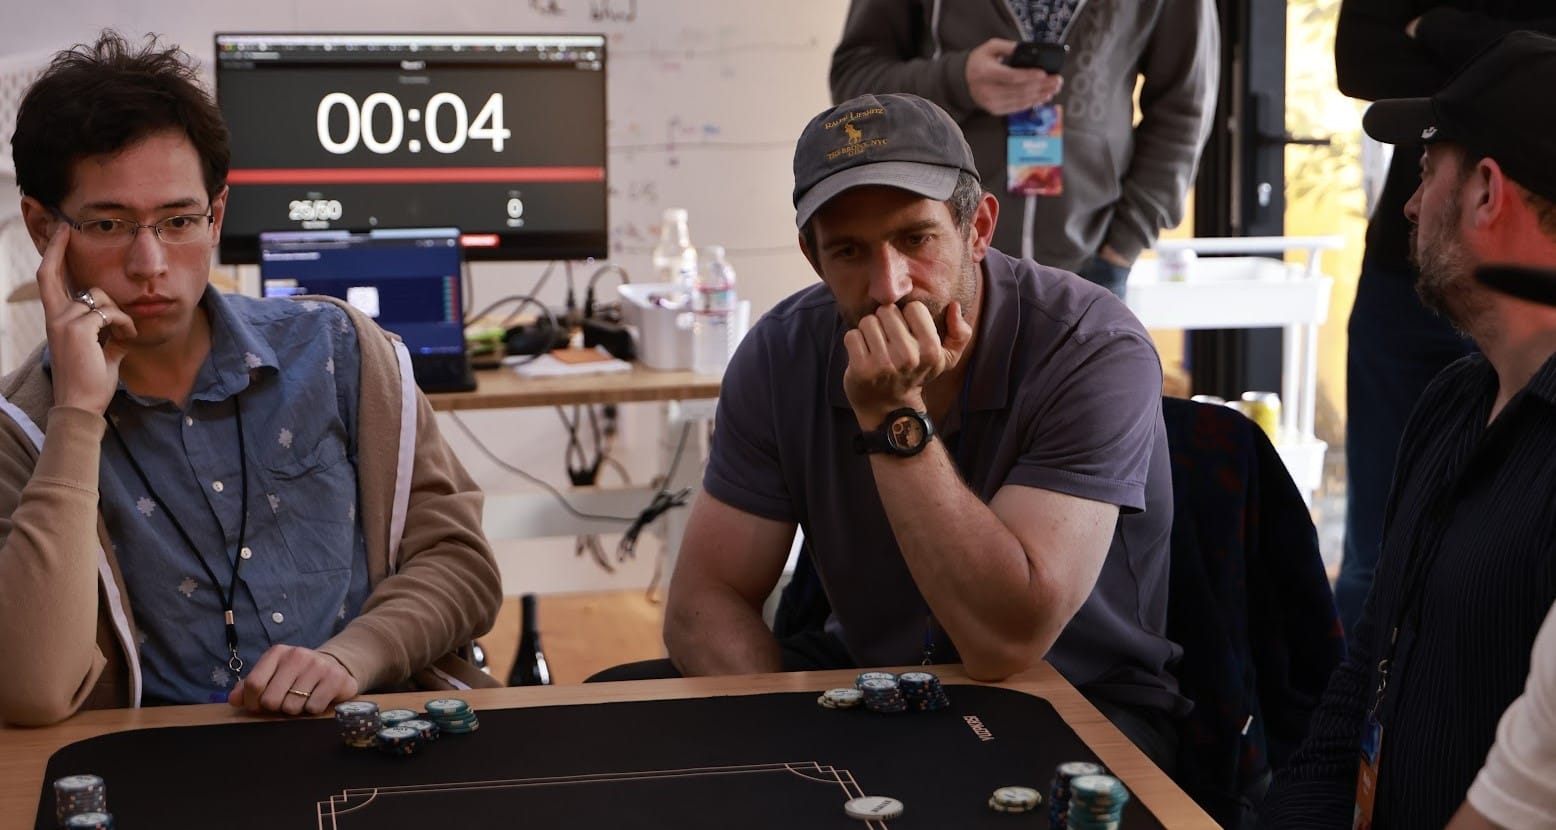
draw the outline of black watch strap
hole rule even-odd
[[[913,456],[922,451],[934,437],[935,431],[933,424],[926,413],[909,407],[904,407],[889,412],[878,429],[854,436],[854,449],[859,454],[882,453],[903,457]]]

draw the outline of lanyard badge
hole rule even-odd
[[[1375,715],[1370,715],[1363,730],[1357,782],[1356,801],[1353,817],[1353,830],[1371,830],[1379,772],[1380,753],[1383,729]]]
[[[1062,170],[1063,156],[1063,111],[1060,105],[1045,104],[1007,116],[1007,188],[1011,194],[1024,196],[1041,195],[1052,196],[1063,192]]]
[[[1355,808],[1353,812],[1353,830],[1371,830],[1379,778],[1381,745],[1384,730],[1379,717],[1382,702],[1387,691],[1392,659],[1386,658],[1378,663],[1378,681],[1361,737]],[[1391,636],[1390,654],[1398,634],[1397,627]]]

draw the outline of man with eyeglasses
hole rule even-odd
[[[480,526],[481,494],[440,436],[429,406],[411,381],[404,347],[352,308],[325,300],[265,300],[219,294],[207,279],[227,203],[228,133],[186,54],[150,39],[138,46],[108,31],[97,42],[59,53],[20,103],[12,146],[26,227],[43,258],[37,274],[48,340],[0,388],[0,723],[55,723],[84,708],[223,701],[255,711],[317,713],[360,692],[408,686],[456,688],[493,683],[456,653],[492,624],[501,599],[499,575]]]

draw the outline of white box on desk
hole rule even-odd
[[[674,283],[628,283],[619,286],[624,322],[635,329],[638,349],[638,361],[648,368],[664,370],[687,370],[691,368],[693,353],[692,317],[686,306],[682,289]]]
[[[627,283],[617,287],[622,300],[623,321],[635,329],[638,349],[638,362],[649,368],[663,370],[688,370],[692,368],[694,348],[693,331],[693,316],[684,303],[682,289],[674,283]],[[750,300],[739,300],[732,321],[736,345],[749,326],[751,307]]]

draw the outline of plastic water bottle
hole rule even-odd
[[[652,264],[657,282],[677,285],[689,300],[696,277],[697,261],[697,250],[691,245],[688,223],[688,212],[681,208],[668,208],[662,214],[659,240],[652,253]]]
[[[734,344],[734,320],[737,304],[734,271],[725,260],[725,252],[722,246],[707,246],[696,252],[699,266],[696,270],[692,293],[693,329],[693,370],[699,374],[722,375],[732,353]]]

